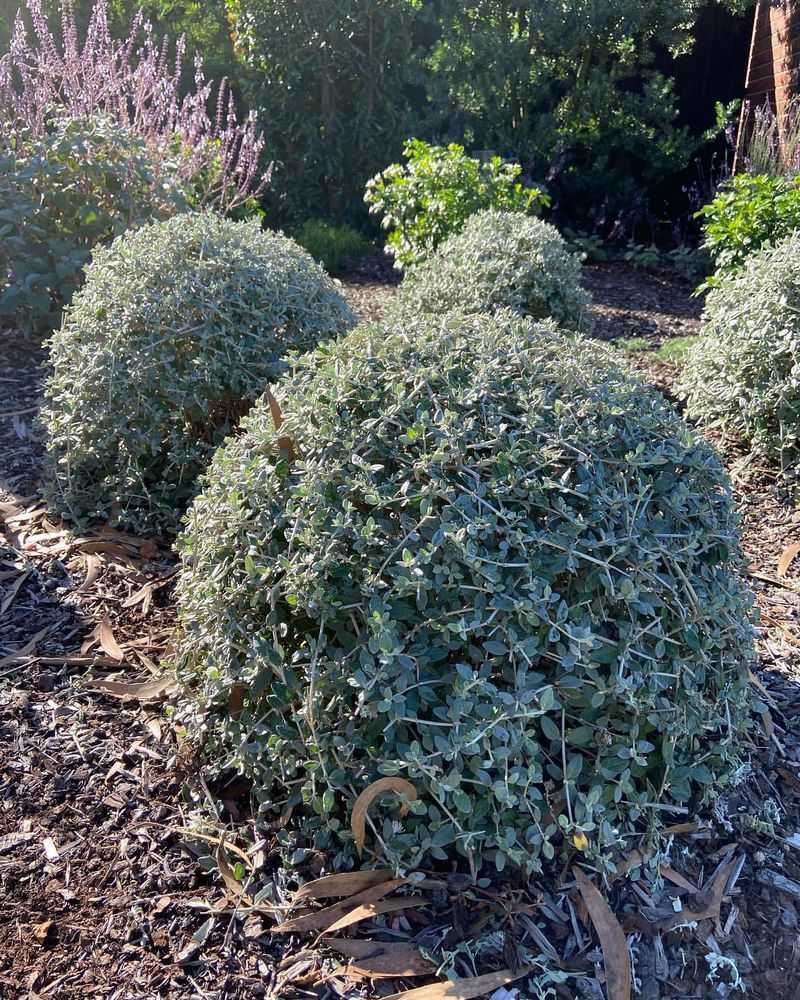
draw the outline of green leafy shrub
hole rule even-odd
[[[413,315],[421,312],[440,314],[456,309],[469,313],[508,308],[535,319],[552,318],[566,329],[578,329],[586,325],[589,298],[580,286],[581,258],[570,252],[564,240],[552,225],[514,212],[489,211],[475,214],[468,219],[462,231],[446,240],[432,256],[407,273],[392,306],[393,312]]]
[[[693,419],[718,428],[747,444],[750,448],[780,461],[784,469],[796,471],[800,453],[800,234],[796,233],[775,246],[767,246],[750,258],[742,272],[725,278],[707,297],[704,334],[688,357],[680,387],[687,400],[688,413]]]
[[[728,276],[741,271],[749,257],[765,245],[779,241],[800,228],[800,179],[763,175],[737,174],[710,204],[706,205],[698,214],[703,220],[704,237],[703,248],[709,252],[716,273],[708,278],[700,290],[705,290],[718,284]]]
[[[77,521],[103,517],[136,530],[174,530],[214,450],[282,368],[287,350],[305,350],[351,326],[355,318],[323,270],[301,248],[280,233],[261,232],[257,223],[235,222],[205,213],[187,214],[128,233],[95,253],[86,280],[51,342],[53,373],[46,386],[42,419],[50,465],[49,500],[58,510]]]
[[[334,274],[340,272],[348,258],[353,259],[366,255],[370,248],[370,242],[365,236],[349,225],[344,224],[336,225],[321,219],[311,219],[306,221],[294,235],[295,240],[310,253],[312,257],[324,266],[328,272]]]
[[[82,282],[84,269],[94,247],[143,222],[166,217],[187,207],[186,195],[167,170],[156,176],[144,139],[105,118],[95,118],[54,121],[52,129],[39,137],[20,129],[0,145],[0,314],[33,331],[58,325],[62,309]]]
[[[373,810],[378,836],[370,846],[405,865],[457,855],[534,869],[585,836],[595,857],[645,823],[658,827],[658,804],[681,803],[723,789],[736,763],[752,646],[729,484],[711,448],[691,432],[660,395],[615,367],[604,347],[557,334],[510,314],[412,318],[395,327],[366,327],[297,361],[275,390],[285,420],[277,433],[269,408],[260,401],[214,459],[181,538],[177,671],[194,703],[186,722],[205,742],[211,768],[249,777],[262,813],[289,812],[302,844],[354,853],[348,820],[354,796],[381,775],[401,775],[414,783],[420,798],[399,827]]]
[[[424,261],[444,240],[460,231],[469,217],[480,210],[492,208],[515,212],[534,213],[550,202],[539,188],[526,188],[517,180],[522,170],[518,164],[505,164],[497,155],[485,162],[467,156],[462,146],[455,144],[444,147],[432,146],[422,140],[410,139],[403,148],[407,164],[393,164],[368,182],[365,197],[371,213],[382,215],[382,227],[389,231],[386,251],[394,256],[396,266],[406,268]]]

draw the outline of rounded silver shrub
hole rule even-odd
[[[392,308],[392,315],[443,314],[456,309],[464,313],[489,312],[506,308],[533,319],[551,318],[566,330],[580,330],[587,326],[589,297],[580,286],[581,259],[571,252],[556,228],[542,220],[514,212],[487,210],[471,215],[461,231],[447,239],[435,252],[408,272],[401,285]]]
[[[62,326],[50,342],[52,366],[41,417],[49,461],[47,497],[59,511],[78,522],[99,518],[136,530],[174,530],[197,488],[197,479],[217,447],[271,381],[284,369],[286,352],[307,350],[354,325],[354,317],[330,278],[297,243],[279,233],[261,231],[258,222],[234,222],[210,213],[182,215],[129,232],[95,253],[84,287],[76,296]]]
[[[786,471],[796,475],[800,454],[800,232],[777,244],[763,249],[751,256],[742,273],[724,278],[707,296],[703,337],[691,351],[678,387],[686,399],[688,416],[706,426],[715,427],[756,451],[780,462]]]
[[[264,813],[289,813],[301,843],[353,855],[348,818],[356,795],[381,776],[399,775],[415,784],[418,799],[400,825],[373,808],[379,838],[368,846],[405,866],[458,855],[472,864],[519,865],[531,870],[578,845],[599,859],[624,837],[671,814],[666,807],[720,791],[736,768],[746,714],[746,665],[753,659],[748,593],[738,576],[739,549],[728,481],[713,452],[656,393],[616,367],[605,350],[506,314],[408,319],[395,327],[366,327],[295,362],[293,372],[274,388],[285,420],[276,432],[270,408],[260,401],[214,459],[181,538],[177,672],[187,694],[186,726],[204,742],[211,769],[248,776]]]

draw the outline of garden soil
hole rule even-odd
[[[220,801],[197,777],[192,747],[170,717],[170,688],[160,680],[159,662],[169,655],[174,616],[174,557],[164,539],[134,537],[102,528],[77,536],[49,516],[36,494],[41,458],[34,421],[45,364],[41,346],[6,331],[0,338],[0,999],[5,1000],[104,1000],[380,997],[412,987],[427,979],[347,977],[333,951],[307,935],[270,932],[298,882],[274,863],[278,829],[253,828],[244,798],[231,788]],[[745,995],[762,1000],[795,1000],[800,978],[800,555],[786,566],[787,547],[800,542],[800,512],[781,491],[773,470],[749,464],[728,442],[715,440],[730,470],[742,514],[744,546],[760,616],[760,667],[752,680],[764,702],[763,731],[751,738],[752,773],[710,814],[670,816],[676,831],[659,880],[620,878],[601,890],[629,937],[640,1000],[711,1000]],[[565,974],[554,996],[601,1000],[606,988],[602,952],[568,869],[526,885],[497,879],[479,891],[455,873],[431,873],[416,907],[382,917],[392,942],[444,943],[459,977],[519,966],[524,954],[545,955],[547,967]],[[586,267],[586,283],[594,298],[595,335],[625,345],[627,359],[668,395],[679,368],[661,350],[669,341],[698,332],[700,304],[675,276],[611,264]],[[343,284],[350,303],[364,318],[377,319],[393,291],[392,278],[378,262],[367,262]],[[255,886],[266,887],[269,906],[253,909],[236,892],[230,865],[215,862],[221,836],[230,844],[225,857],[252,872]],[[301,881],[325,874],[325,857],[299,856],[295,873]],[[618,865],[635,873],[639,845],[633,844]],[[700,916],[668,931],[678,911]],[[501,1000],[517,997],[511,983],[495,995]],[[108,675],[123,681],[123,688],[102,688]],[[358,925],[359,938],[370,937],[370,922]]]

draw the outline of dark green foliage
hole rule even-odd
[[[754,175],[743,173],[735,176],[710,204],[706,205],[698,214],[703,220],[704,239],[703,247],[710,255],[716,271],[700,289],[706,289],[741,271],[751,255],[767,244],[778,242],[800,228],[800,179],[779,176]]]
[[[534,319],[551,319],[565,329],[578,330],[589,326],[587,307],[590,299],[580,286],[581,258],[570,251],[562,237],[552,225],[520,213],[486,210],[468,218],[462,230],[449,238],[430,256],[408,272],[391,307],[392,314],[399,317],[426,314],[440,315],[455,310],[471,313],[509,309]]]
[[[535,214],[550,203],[542,189],[526,187],[518,179],[522,168],[517,164],[505,163],[495,155],[484,162],[466,155],[464,147],[454,143],[446,147],[436,147],[417,139],[410,139],[404,147],[405,164],[394,163],[368,182],[365,197],[372,213],[380,215],[382,227],[388,231],[387,252],[394,256],[396,267],[403,268],[422,262],[448,237],[460,232],[469,217],[484,208]]]
[[[284,354],[305,349],[352,326],[354,317],[326,274],[299,246],[279,233],[262,232],[256,222],[235,223],[209,213],[187,214],[133,231],[95,252],[84,288],[77,294],[63,325],[50,341],[53,374],[47,383],[41,418],[49,460],[47,498],[58,511],[79,522],[99,518],[140,531],[176,530],[183,510],[197,490],[196,481],[214,451],[272,379],[285,368]]]
[[[415,64],[415,25],[421,13],[407,0],[330,0],[238,0],[234,8],[238,44],[249,73],[244,85],[248,102],[268,125],[270,156],[276,163],[266,203],[268,214],[293,222],[313,214],[356,222],[365,214],[361,200],[365,181],[399,153],[404,138],[414,131],[407,86],[419,68]]]
[[[196,707],[184,717],[191,733],[202,734],[211,771],[247,775],[263,814],[291,813],[295,842],[354,855],[348,821],[354,796],[379,776],[399,774],[415,783],[420,799],[399,826],[373,810],[378,836],[368,847],[404,866],[455,857],[538,870],[545,859],[571,857],[571,839],[589,839],[588,856],[599,859],[645,825],[655,831],[667,814],[656,807],[714,796],[727,786],[738,763],[753,647],[729,485],[714,453],[653,391],[618,369],[600,345],[565,338],[508,314],[407,320],[394,327],[366,327],[295,362],[292,374],[274,388],[286,418],[278,434],[268,406],[260,402],[215,457],[181,539],[179,675]],[[245,693],[242,712],[228,713],[234,691]]]
[[[144,140],[103,118],[53,122],[50,132],[39,138],[18,130],[5,146],[0,138],[0,316],[33,331],[58,325],[62,309],[82,282],[84,269],[94,247],[145,221],[166,217],[187,207],[186,193],[171,176],[156,177]]]
[[[371,248],[372,244],[361,232],[346,224],[334,224],[322,219],[309,219],[294,234],[295,240],[332,274],[340,273],[347,260],[354,260],[365,255]]]

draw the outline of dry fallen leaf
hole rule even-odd
[[[34,635],[25,645],[10,652],[0,659],[0,668],[10,665],[35,653],[39,641],[47,635],[52,630],[52,626],[47,626]]]
[[[348,872],[340,874],[328,875],[303,885],[294,896],[293,904],[308,899],[316,899],[352,896],[374,885],[385,883],[394,873],[388,869],[371,870]]]
[[[426,904],[430,901],[419,897],[408,897],[404,898],[361,904],[326,928],[325,933],[331,933],[342,930],[348,927],[381,914],[399,911],[405,909],[416,908]]]
[[[800,542],[791,544],[784,549],[778,561],[777,570],[779,577],[785,577],[788,570],[793,561],[800,553]]]
[[[349,977],[390,978],[426,976],[435,974],[437,966],[423,957],[418,948],[410,944],[399,942],[380,942],[341,938],[327,939],[323,942],[338,952],[354,960],[348,963],[343,973]]]
[[[286,921],[272,929],[276,933],[282,933],[312,931],[325,931],[347,914],[362,904],[374,902],[380,899],[398,887],[407,883],[406,879],[401,878],[387,881],[367,889],[340,902],[311,913]]]
[[[5,613],[13,602],[22,586],[30,575],[32,570],[28,569],[19,575],[16,581],[11,587],[0,605],[0,616]]]
[[[699,891],[697,886],[694,885],[678,872],[669,866],[662,863],[659,867],[659,871],[662,877],[672,882],[679,887],[683,888],[692,893],[696,893]]]
[[[236,877],[233,869],[229,863],[226,856],[223,843],[220,843],[216,852],[216,861],[219,872],[227,888],[235,900],[244,902],[247,906],[252,903],[252,898],[246,893],[243,885]]]
[[[468,1000],[492,993],[504,986],[529,974],[531,967],[525,967],[513,972],[510,968],[485,975],[452,981],[445,981],[399,993],[392,994],[382,1000]]]
[[[588,911],[600,941],[603,954],[608,996],[609,1000],[631,1000],[631,971],[630,956],[625,933],[603,897],[591,881],[580,868],[574,867],[573,872],[579,891]]]
[[[283,423],[283,415],[279,403],[267,386],[265,393],[267,399],[270,407],[271,414],[276,431],[280,430]],[[290,461],[296,457],[291,439],[287,436],[280,436],[277,440],[278,448],[287,452]]]
[[[351,820],[351,826],[357,850],[361,853],[364,847],[366,832],[366,818],[369,807],[375,799],[390,792],[403,796],[411,802],[417,799],[417,790],[411,782],[398,777],[385,777],[372,783],[359,795],[354,803]],[[407,814],[409,807],[407,803],[402,803],[400,811],[401,818]]]
[[[653,930],[667,931],[676,925],[718,917],[720,912],[720,908],[729,882],[736,869],[741,867],[742,860],[740,856],[734,858],[726,864],[721,865],[705,887],[695,897],[701,905],[699,909],[694,910],[685,908],[653,925]],[[730,845],[734,850],[736,845]]]
[[[120,662],[125,659],[125,655],[116,641],[108,614],[104,616],[97,628],[97,635],[101,648],[109,657]]]
[[[247,693],[248,689],[247,685],[240,683],[235,683],[231,688],[229,696],[228,707],[228,712],[231,718],[235,720],[239,719],[243,710],[245,697]]]
[[[35,936],[38,941],[43,942],[46,940],[54,923],[52,919],[46,919],[48,920],[33,925],[34,933]]]
[[[171,678],[165,677],[156,680],[139,683],[95,679],[89,678],[87,685],[90,689],[123,699],[134,699],[141,702],[162,700],[175,689],[175,681]]]
[[[81,585],[77,588],[79,592],[85,592],[90,589],[99,576],[103,566],[103,561],[98,555],[90,553],[83,553],[86,574],[84,580]]]

